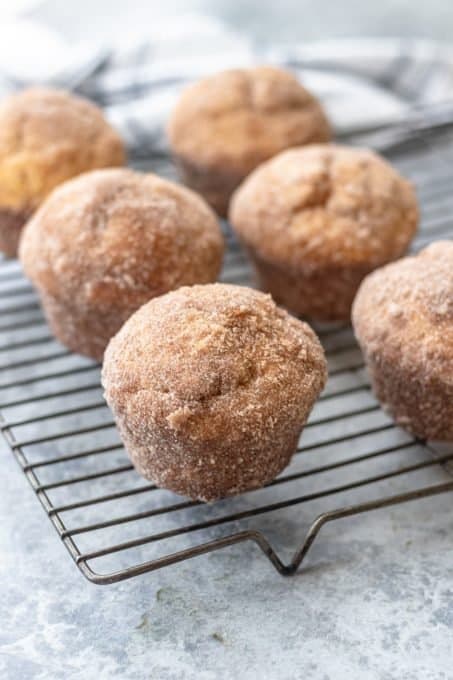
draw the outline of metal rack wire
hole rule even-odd
[[[123,449],[100,388],[98,364],[72,354],[52,339],[35,295],[16,262],[3,260],[0,266],[0,422],[4,436],[42,506],[80,571],[93,583],[109,584],[244,541],[255,542],[282,576],[296,573],[323,525],[354,515],[453,490],[453,481],[446,468],[453,459],[453,447],[437,451],[396,427],[380,408],[370,390],[362,359],[349,327],[336,325],[319,331],[328,356],[330,375],[328,384],[313,412],[291,465],[267,487],[210,505],[190,501],[144,482],[133,469]],[[423,134],[404,134],[401,145],[392,138],[391,160],[416,183],[423,210],[422,228],[414,246],[416,250],[435,238],[452,237],[453,126],[443,124],[441,128],[424,126]],[[228,226],[224,225],[228,248],[223,280],[238,283],[250,283],[248,266]],[[157,155],[145,159],[136,158],[135,165],[172,176],[170,160]]]

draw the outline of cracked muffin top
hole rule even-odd
[[[104,167],[124,165],[125,160],[124,145],[119,135],[109,124],[98,107],[84,99],[62,91],[43,88],[32,88],[9,97],[0,104],[0,206],[20,210],[33,211],[56,185],[87,170]]]
[[[245,176],[260,163],[283,150],[292,146],[329,140],[331,136],[330,126],[319,102],[298,81],[293,75],[282,69],[266,66],[253,68],[229,70],[210,76],[191,85],[185,89],[171,117],[168,127],[168,134],[171,145],[177,155],[205,167],[229,171]]]
[[[230,208],[230,219],[241,240],[259,256],[271,262],[308,268],[325,264],[343,266],[352,265],[376,267],[400,256],[406,249],[416,230],[418,219],[417,201],[412,185],[381,157],[369,150],[335,145],[311,145],[285,151],[257,168],[234,193]]]

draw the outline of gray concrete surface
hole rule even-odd
[[[297,680],[452,680],[453,615],[452,560],[453,517],[450,495],[375,513],[329,528],[318,538],[305,568],[291,580],[280,577],[254,546],[238,546],[111,587],[94,586],[83,579],[61,545],[9,452],[2,447],[0,454],[2,473],[0,504],[0,678],[9,680]]]
[[[305,568],[291,580],[280,577],[254,546],[241,545],[113,586],[99,587],[85,581],[73,564],[44,515],[9,450],[0,441],[0,679],[5,680],[365,680],[453,680],[453,519],[451,494],[377,512],[327,527],[314,545]],[[205,9],[262,40],[306,39],[342,35],[418,35],[449,40],[453,32],[453,4],[449,2],[411,2],[407,0],[371,4],[352,0],[336,3],[325,0],[283,0],[270,4],[256,0],[211,2],[201,0],[181,3],[168,0],[165,8]],[[135,21],[151,21],[157,4],[114,0],[53,2],[45,3],[40,15],[72,36],[91,36],[122,23],[118,8]],[[310,517],[298,511],[286,522],[280,519],[269,526],[291,552]],[[431,484],[446,478],[440,470],[431,470],[424,479]]]

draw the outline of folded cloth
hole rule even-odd
[[[256,45],[216,20],[203,16],[189,15],[179,17],[179,21],[162,21],[147,35],[120,45],[102,46],[76,46],[60,70],[47,78],[42,74],[37,78],[36,67],[28,81],[22,64],[21,79],[12,77],[5,50],[0,50],[0,72],[4,92],[37,81],[70,88],[97,102],[105,108],[108,117],[124,136],[131,153],[165,152],[167,148],[163,131],[165,122],[181,90],[188,82],[221,69],[260,63],[270,63],[291,69],[323,102],[338,134],[363,133],[382,126],[401,123],[416,111],[421,111],[453,101],[453,48],[428,41],[400,39],[335,39],[306,44]],[[11,44],[12,29],[10,25],[8,33]],[[448,115],[453,115],[453,109],[448,108]]]

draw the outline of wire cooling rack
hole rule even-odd
[[[110,412],[103,399],[99,379],[99,365],[65,350],[50,334],[35,294],[15,261],[0,261],[0,422],[4,436],[44,510],[80,571],[92,582],[110,584],[243,541],[254,541],[282,575],[294,574],[322,528],[327,522],[453,490],[453,479],[448,473],[448,462],[453,460],[453,446],[436,450],[395,426],[381,409],[370,390],[361,355],[348,325],[318,329],[328,357],[330,377],[326,388],[311,415],[291,464],[279,477],[264,488],[210,505],[190,501],[146,482],[133,469],[122,446]],[[394,164],[416,184],[422,207],[422,228],[413,248],[419,249],[432,240],[452,237],[453,209],[453,124],[404,132],[402,144],[390,134],[391,149],[386,152]],[[228,249],[222,280],[234,283],[250,283],[249,268],[228,226],[224,225]],[[133,165],[172,177],[174,172],[169,159],[145,150]],[[387,136],[377,137],[388,147]]]

